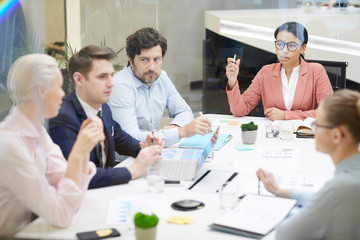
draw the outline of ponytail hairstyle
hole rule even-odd
[[[42,86],[48,88],[50,88],[53,82],[57,77],[59,73],[57,61],[53,57],[43,54],[34,53],[32,54],[24,55],[16,60],[10,68],[7,80],[7,86],[9,93],[10,97],[15,105],[19,106],[28,102],[34,100],[38,97],[37,92],[38,88]]]
[[[347,126],[353,137],[357,143],[360,143],[360,92],[352,90],[346,89],[341,90],[337,91],[332,95],[328,96],[321,104],[325,112],[328,121],[330,125],[334,126],[338,126],[343,125]]]
[[[301,45],[303,45],[307,44],[308,40],[308,33],[306,29],[302,24],[295,22],[286,22],[280,26],[275,30],[274,35],[275,39],[277,39],[277,37],[278,33],[282,31],[286,31],[291,33],[301,41]],[[304,53],[299,55],[304,59],[305,59]]]

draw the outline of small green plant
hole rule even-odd
[[[250,123],[242,124],[241,127],[242,131],[254,131],[258,129],[258,125],[254,124],[254,123],[252,120]]]
[[[140,212],[138,212],[134,217],[134,223],[136,227],[144,229],[155,227],[158,223],[159,219],[158,218],[155,214],[149,215],[144,214]]]

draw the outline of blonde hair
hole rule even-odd
[[[329,124],[333,126],[346,125],[352,134],[355,140],[359,143],[360,141],[360,92],[352,90],[346,89],[341,90],[337,91],[332,95],[328,96],[321,104],[324,109],[326,113],[327,120]]]
[[[52,57],[48,55],[44,54],[28,54],[30,55],[25,55],[17,59],[10,68],[7,80],[7,86],[10,96],[12,100],[15,105],[21,105],[36,98],[36,93],[39,87],[42,86],[50,88],[53,82],[59,74],[55,69],[58,69],[56,60]]]

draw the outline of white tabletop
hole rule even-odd
[[[207,169],[233,171],[239,172],[238,176],[233,180],[239,184],[240,191],[246,194],[250,182],[256,181],[255,172],[252,165],[260,151],[263,147],[282,147],[299,149],[300,159],[300,167],[289,170],[284,169],[275,174],[288,174],[312,176],[327,179],[331,178],[334,168],[330,158],[323,154],[316,152],[314,139],[295,139],[287,141],[267,138],[263,127],[271,122],[264,118],[246,117],[238,118],[228,115],[207,115],[215,125],[221,120],[237,120],[243,123],[252,120],[259,125],[257,140],[252,151],[239,151],[234,148],[242,144],[240,127],[228,126],[220,126],[220,133],[230,133],[235,137],[218,151],[214,153],[214,158],[205,164],[201,170],[202,172]],[[141,178],[126,184],[87,191],[84,201],[79,211],[74,218],[70,227],[66,229],[60,229],[50,225],[40,218],[32,223],[16,235],[15,237],[45,239],[76,239],[76,233],[114,227],[121,233],[120,239],[135,239],[134,233],[127,224],[108,225],[107,220],[109,201],[118,197],[137,196],[151,198],[147,191],[147,185],[145,179]],[[164,192],[159,195],[168,200],[163,207],[166,216],[188,216],[194,218],[194,223],[187,225],[179,225],[166,223],[166,218],[160,218],[157,230],[157,239],[182,239],[243,239],[239,236],[210,230],[209,225],[216,219],[226,212],[220,208],[219,197],[217,193],[208,193],[195,191],[186,189],[193,182],[188,182],[182,187],[165,187]],[[195,199],[205,203],[205,207],[197,211],[182,212],[174,210],[170,207],[172,202],[184,199]],[[263,239],[274,239],[274,232],[272,232]]]

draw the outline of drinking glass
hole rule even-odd
[[[156,167],[151,167],[147,169],[147,173],[146,178],[148,186],[148,189],[151,194],[155,194],[163,192],[164,186],[164,168],[158,166]]]
[[[293,122],[289,121],[281,121],[279,125],[279,133],[280,139],[285,140],[292,140],[293,138],[293,133],[294,127]]]
[[[220,199],[220,204],[221,208],[228,211],[232,209],[237,205],[238,201],[238,187],[236,184],[229,182],[225,182],[227,183],[224,183],[219,191]]]

